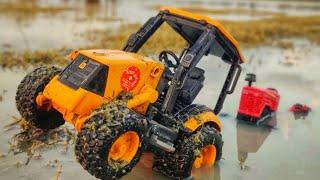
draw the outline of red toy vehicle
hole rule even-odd
[[[311,110],[311,108],[309,106],[298,103],[297,103],[293,105],[292,105],[289,110],[294,114],[294,117],[296,120],[301,119],[305,119],[308,115]]]
[[[256,75],[254,74],[247,74],[245,80],[249,82],[248,85],[243,88],[241,97],[240,104],[238,111],[237,119],[247,121],[258,124],[272,115],[273,112],[277,111],[279,103],[280,97],[277,90],[272,88],[263,89],[261,88],[251,86],[252,82],[256,82]]]
[[[309,113],[310,110],[311,112],[311,108],[309,106],[300,104],[301,103],[297,103],[293,105],[292,105],[289,110],[294,113]]]

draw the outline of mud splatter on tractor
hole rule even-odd
[[[76,157],[85,170],[96,177],[103,179],[118,179],[130,172],[139,160],[142,153],[147,148],[153,151],[155,155],[153,169],[173,178],[190,178],[192,169],[212,165],[221,158],[223,141],[221,136],[222,124],[216,115],[221,111],[226,96],[233,93],[241,70],[240,65],[244,60],[237,42],[224,28],[219,22],[208,17],[193,14],[173,8],[165,7],[156,16],[149,19],[138,32],[133,34],[129,39],[123,50],[89,50],[73,51],[70,55],[72,62],[63,70],[53,67],[41,67],[28,74],[22,81],[18,88],[16,96],[16,102],[19,112],[29,123],[45,131],[59,127],[66,121],[74,125],[78,133],[75,148]],[[210,54],[217,56],[231,66],[214,109],[192,103],[202,88],[205,77],[205,71],[197,66],[202,57]],[[188,42],[188,46],[177,56],[173,51],[163,50],[159,56],[159,60],[154,60],[137,54],[137,52],[151,36],[165,22]]]

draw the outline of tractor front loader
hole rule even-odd
[[[52,129],[60,126],[66,121],[74,125],[78,133],[75,148],[76,157],[85,170],[96,177],[102,179],[118,179],[130,172],[139,160],[142,153],[147,149],[153,151],[155,155],[153,169],[170,177],[180,179],[190,177],[193,168],[210,167],[221,158],[223,141],[221,135],[222,125],[217,116],[221,109],[227,94],[231,94],[235,88],[241,69],[240,64],[244,61],[237,42],[223,27],[220,23],[213,19],[172,8],[163,7],[157,16],[151,18],[143,25],[139,31],[131,35],[123,50],[87,50],[75,51],[70,54],[72,62],[63,70],[53,67],[41,67],[28,74],[22,81],[17,90],[16,99],[17,108],[24,119],[36,127],[44,129]],[[229,71],[214,110],[202,105],[192,103],[202,88],[205,77],[205,71],[197,66],[202,57],[210,54],[217,56],[230,65]],[[163,23],[167,23],[171,27],[188,42],[188,46],[182,50],[179,56],[172,51],[164,50],[160,53],[158,61],[137,54],[138,51],[149,38]]]

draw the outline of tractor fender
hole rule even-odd
[[[211,125],[220,132],[221,132],[222,128],[222,124],[219,118],[214,114],[213,110],[203,105],[193,104],[191,104],[176,114],[176,118],[181,122],[182,122],[183,128],[187,130],[192,132],[197,130],[197,129],[205,124],[209,124]]]

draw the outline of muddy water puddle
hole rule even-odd
[[[220,116],[224,128],[222,133],[224,142],[223,153],[223,158],[214,168],[194,170],[193,175],[195,179],[225,180],[232,179],[285,179],[318,179],[320,163],[320,133],[319,129],[320,101],[319,97],[320,77],[318,57],[320,57],[320,49],[316,46],[298,43],[297,49],[285,50],[269,47],[245,50],[246,57],[255,56],[245,64],[235,93],[228,97],[224,105],[223,116]],[[0,129],[0,150],[1,154],[0,163],[0,177],[4,179],[49,179],[58,177],[62,179],[94,179],[76,162],[72,144],[67,152],[64,146],[57,145],[40,151],[41,158],[33,157],[27,165],[24,165],[29,156],[25,153],[14,155],[11,151],[8,155],[9,147],[8,143],[13,135],[19,132],[18,126],[9,130],[5,130],[5,125],[11,123],[13,116],[19,117],[15,107],[15,91],[18,84],[26,72],[19,70],[0,70],[0,92],[6,91],[0,104],[0,118],[1,122]],[[241,89],[245,84],[244,75],[249,72],[257,73],[257,85],[264,87],[273,87],[277,88],[281,96],[279,111],[273,121],[272,126],[254,126],[239,122],[235,118],[238,106]],[[204,87],[196,101],[203,104],[213,107],[216,101],[215,97],[219,92],[226,74],[228,66],[222,63],[212,56],[206,58],[200,63],[200,67],[204,68],[206,72],[206,79]],[[168,179],[165,177],[152,171],[152,154],[145,154],[136,167],[125,179]],[[288,111],[289,107],[296,102],[307,104],[311,106],[312,110],[307,116],[301,117],[295,116]],[[289,66],[283,62],[289,60],[296,62]],[[302,51],[299,46],[305,47]]]

